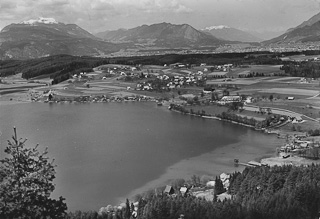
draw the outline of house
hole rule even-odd
[[[239,102],[241,101],[241,97],[239,96],[226,96],[222,97],[220,101],[223,102],[228,103],[235,102]]]
[[[188,193],[189,189],[188,188],[184,186],[185,187],[181,187],[180,190],[180,192],[182,196],[186,196]]]
[[[245,101],[245,103],[252,103],[253,102],[253,98],[249,96],[248,96]]]
[[[292,118],[292,123],[302,123],[303,121],[303,120],[300,115],[299,117],[297,114],[297,116]]]
[[[207,187],[214,187],[215,185],[215,181],[208,181],[206,184]]]
[[[220,176],[221,181],[223,182],[230,178],[230,175],[225,173],[221,173]]]
[[[212,93],[215,89],[211,87],[205,87],[203,90],[204,95],[205,94],[209,94]]]
[[[174,190],[172,186],[167,185],[165,188],[164,193],[170,195],[174,194]]]

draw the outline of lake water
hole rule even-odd
[[[256,139],[264,135],[244,127],[224,122],[183,115],[168,110],[164,107],[159,107],[154,103],[139,102],[121,103],[62,104],[51,104],[35,103],[0,105],[1,157],[5,156],[3,150],[12,134],[12,127],[16,125],[19,137],[28,138],[27,145],[32,146],[39,142],[41,148],[48,147],[50,158],[55,158],[56,172],[54,198],[61,196],[65,197],[69,210],[97,210],[102,206],[115,205],[119,197],[124,197],[132,191],[155,179],[165,172],[168,167],[182,160],[198,156],[210,152],[219,147],[236,143],[241,137],[254,135]]]

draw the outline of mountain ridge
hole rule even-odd
[[[197,30],[190,25],[186,24],[173,24],[164,22],[160,23],[148,25],[142,25],[134,28],[128,29],[121,29],[110,31],[101,32],[94,35],[100,37],[106,41],[116,43],[124,42],[129,43],[144,45],[166,47],[172,48],[175,47],[196,47],[212,45],[216,45],[226,42],[223,40],[221,40]]]
[[[318,13],[307,20],[303,22],[299,25],[293,28],[288,29],[285,33],[279,36],[263,42],[263,44],[271,44],[292,43],[298,43],[311,42],[315,42],[320,41],[320,13]]]
[[[23,21],[19,23],[15,23],[5,26],[0,32],[0,58],[4,59],[9,58],[27,59],[28,58],[37,58],[46,56],[59,54],[80,55],[90,55],[94,56],[103,54],[107,54],[119,50],[117,46],[113,44],[105,42],[75,24],[66,24],[55,21],[53,18],[42,18],[35,20]]]

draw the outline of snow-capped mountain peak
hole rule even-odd
[[[53,18],[46,18],[40,17],[37,19],[31,19],[27,21],[23,21],[19,23],[22,24],[26,24],[33,25],[37,23],[50,24],[58,24],[58,22]]]
[[[216,26],[206,27],[204,30],[210,31],[211,30],[226,29],[231,28],[229,26],[223,25],[218,25],[220,26]]]

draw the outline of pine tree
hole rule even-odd
[[[55,167],[52,162],[49,162],[47,155],[47,149],[41,153],[37,150],[38,145],[33,148],[25,148],[25,144],[26,140],[18,139],[15,127],[14,130],[14,134],[11,141],[8,141],[8,145],[5,150],[7,157],[1,160],[0,161],[0,218],[64,218],[67,207],[62,197],[58,200],[51,199],[50,196],[54,189],[53,179],[55,178]]]
[[[220,178],[221,177],[216,176],[215,182],[214,193],[216,195],[218,195],[225,192],[224,185],[223,187],[223,183]]]

